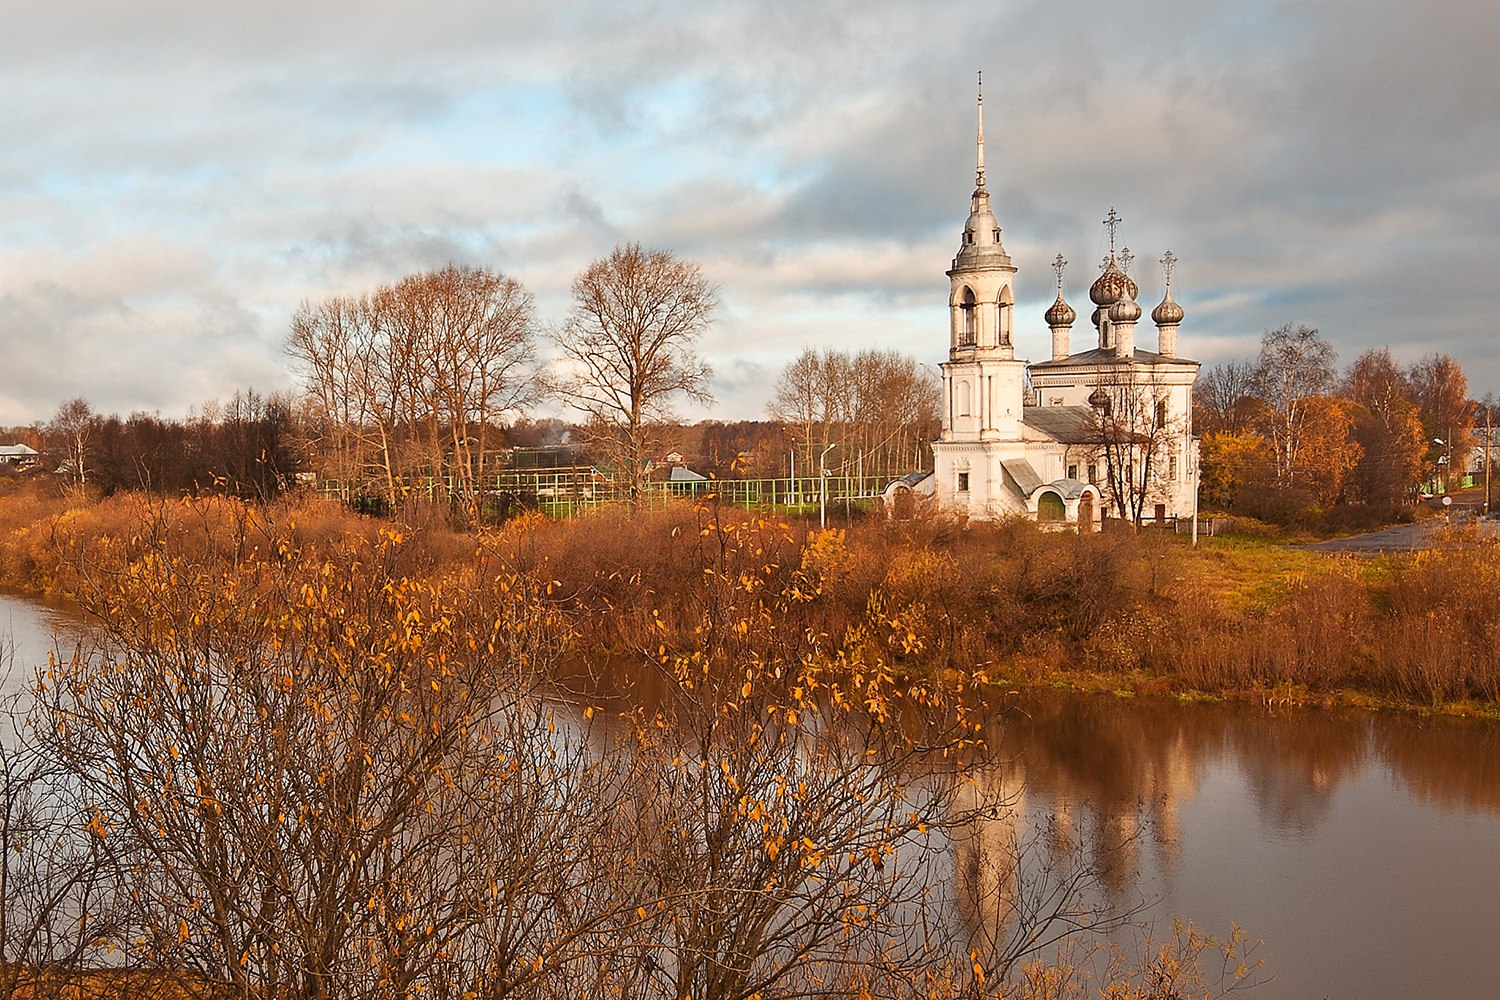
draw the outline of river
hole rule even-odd
[[[1492,725],[1353,713],[1048,694],[1016,698],[998,741],[1024,784],[1029,813],[1071,815],[1080,831],[1135,829],[1138,837],[1126,860],[1125,891],[1157,901],[1149,913],[1163,930],[1179,917],[1221,934],[1234,922],[1266,943],[1260,954],[1280,978],[1262,994],[1289,997],[1417,997],[1493,995],[1493,950],[1500,924],[1500,729]]]
[[[1134,836],[1109,884],[1125,905],[1138,898],[1152,902],[1145,916],[1163,933],[1179,918],[1221,935],[1234,922],[1265,943],[1258,953],[1278,979],[1251,995],[1288,998],[1481,996],[1494,994],[1493,950],[1500,925],[1500,726],[1404,716],[1039,693],[1012,696],[991,735],[1010,784],[1022,789],[1029,823],[1061,815],[1083,842],[1123,832]],[[7,687],[14,691],[31,667],[46,660],[54,631],[77,627],[69,612],[0,593],[0,636],[13,653]]]

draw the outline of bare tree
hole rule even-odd
[[[0,999],[60,994],[69,978],[79,974],[89,958],[97,958],[96,942],[119,931],[114,859],[84,803],[77,786],[51,752],[50,734],[22,716],[17,698],[10,698],[0,712],[4,732],[0,736]]]
[[[389,394],[381,391],[381,363],[369,297],[333,297],[316,304],[303,302],[292,320],[288,351],[300,366],[306,398],[315,415],[309,426],[322,428],[318,442],[322,447],[325,467],[344,483],[363,479],[372,464],[382,471],[384,493],[389,503],[397,500],[400,471],[395,460],[395,428]]]
[[[894,351],[867,349],[850,356],[847,352],[806,350],[782,371],[769,409],[772,416],[790,425],[810,464],[822,449],[832,442],[842,445],[835,458],[843,472],[891,476],[930,467],[929,441],[937,432],[941,394],[940,380],[915,360]]]
[[[1373,504],[1392,505],[1413,494],[1421,476],[1426,444],[1417,406],[1411,397],[1407,380],[1387,348],[1367,350],[1351,364],[1340,388],[1341,394],[1359,408],[1353,415],[1355,436],[1362,449],[1362,456],[1354,471],[1353,480],[1361,499]]]
[[[534,359],[535,322],[532,297],[515,279],[483,269],[450,265],[440,270],[413,275],[361,298],[334,297],[317,304],[304,303],[293,318],[288,350],[300,366],[306,393],[313,405],[340,478],[362,478],[367,467],[379,468],[386,501],[398,503],[410,477],[424,475],[443,488],[471,514],[477,514],[485,457],[500,422],[534,397],[538,387]]]
[[[752,677],[703,678],[694,671],[671,683],[675,703],[638,724],[630,806],[621,816],[643,900],[639,919],[617,929],[618,961],[608,976],[631,993],[727,1000],[748,996],[859,995],[863,987],[858,971],[893,963],[911,971],[929,958],[936,941],[920,931],[946,832],[972,818],[972,811],[954,807],[962,780],[953,776],[954,761],[922,754],[917,706],[883,724],[852,714],[829,699],[788,697],[771,676],[751,667]]]
[[[771,417],[789,426],[795,438],[806,445],[819,438],[814,429],[827,426],[829,402],[823,392],[823,356],[814,348],[807,348],[784,368],[776,383],[772,400],[767,407]]]
[[[662,250],[646,250],[634,243],[616,248],[609,256],[594,261],[573,280],[574,308],[556,338],[567,367],[555,383],[563,396],[588,417],[588,425],[595,430],[596,442],[623,473],[633,502],[640,499],[652,450],[651,425],[669,416],[672,400],[680,395],[702,403],[713,400],[708,388],[711,369],[695,351],[695,342],[711,321],[716,305],[716,287],[703,276],[698,265]]]
[[[318,556],[296,552],[288,535],[267,535],[254,518],[204,519],[211,530],[188,559],[157,539],[129,574],[101,569],[99,590],[83,600],[98,616],[105,643],[61,668],[43,693],[46,731],[88,806],[99,838],[120,856],[124,887],[137,907],[134,925],[114,942],[215,995],[348,999],[436,994],[505,997],[566,961],[583,921],[606,911],[591,898],[596,826],[614,809],[584,735],[560,736],[539,684],[561,645],[557,624],[526,583],[480,567],[439,582],[408,577],[395,535]]]
[[[1089,400],[1094,410],[1095,440],[1091,443],[1089,461],[1102,465],[1105,491],[1104,502],[1113,508],[1117,516],[1131,523],[1140,523],[1148,503],[1165,500],[1170,486],[1170,461],[1175,442],[1185,437],[1181,418],[1169,418],[1164,389],[1150,367],[1129,363],[1115,366],[1099,378]]]
[[[534,349],[534,312],[532,296],[516,280],[491,271],[450,265],[441,270],[411,276],[377,293],[372,303],[377,325],[391,345],[405,345],[393,353],[402,386],[414,405],[410,418],[420,421],[420,435],[428,449],[428,465],[434,478],[453,477],[452,490],[472,516],[477,516],[484,460],[493,436],[504,419],[535,399],[537,388]]]
[[[1254,395],[1256,387],[1254,366],[1244,362],[1230,361],[1212,367],[1202,374],[1193,387],[1193,402],[1200,412],[1194,425],[1205,432],[1224,431],[1237,434],[1245,429],[1246,417],[1246,401]]]

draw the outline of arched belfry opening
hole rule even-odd
[[[997,342],[999,346],[1006,347],[1012,346],[1012,319],[1014,303],[1014,296],[1010,286],[1007,282],[1000,290],[997,303]]]
[[[965,287],[960,302],[961,319],[960,330],[960,345],[965,346],[972,346],[976,344],[978,332],[978,312],[976,298],[971,288]]]

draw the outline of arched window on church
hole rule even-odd
[[[1007,285],[1002,288],[997,302],[998,342],[1000,346],[1010,346],[1012,341],[1011,329],[1014,298],[1010,287]]]
[[[1157,399],[1155,407],[1155,426],[1159,429],[1165,426],[1167,422],[1167,408],[1168,404],[1166,399]]]
[[[956,385],[957,393],[957,404],[958,414],[962,416],[971,416],[971,390],[969,382],[965,380],[959,380]]]
[[[977,323],[978,317],[975,297],[971,288],[965,288],[960,307],[962,314],[962,327],[960,344],[964,346],[971,346],[975,344],[977,339]]]

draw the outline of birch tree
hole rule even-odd
[[[1301,454],[1309,415],[1306,401],[1326,394],[1333,385],[1335,351],[1313,328],[1286,324],[1264,334],[1254,370],[1255,394],[1273,411],[1267,429],[1272,448],[1277,486],[1290,486],[1296,483],[1302,465]]]

